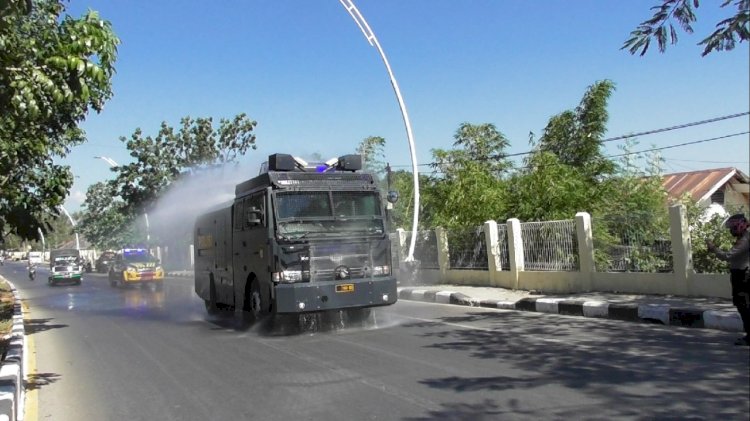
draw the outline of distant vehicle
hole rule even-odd
[[[29,251],[27,257],[30,264],[42,264],[43,262],[43,253],[39,251]]]
[[[194,230],[195,292],[205,303],[206,309],[210,314],[219,309],[234,309],[252,321],[270,314],[293,314],[344,310],[349,320],[363,320],[369,317],[371,307],[392,305],[397,301],[397,284],[391,270],[391,245],[385,226],[385,216],[378,188],[370,174],[361,172],[361,156],[348,154],[313,166],[288,154],[270,155],[265,173],[236,185],[234,201],[197,218]]]
[[[95,266],[95,270],[99,273],[105,273],[109,272],[109,268],[114,261],[117,254],[113,251],[105,251],[96,259]]]
[[[72,283],[80,286],[82,279],[83,267],[79,249],[75,249],[59,249],[50,251],[50,271],[48,279],[48,283],[52,286],[63,283]]]
[[[139,248],[129,248],[120,250],[116,255],[114,261],[111,265],[108,274],[109,281],[112,287],[130,285],[153,285],[158,289],[163,288],[164,271],[158,259],[151,255],[147,249]]]

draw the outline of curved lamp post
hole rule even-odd
[[[414,190],[414,207],[411,240],[406,261],[414,261],[413,257],[417,235],[419,208],[419,187],[418,172],[415,148],[411,126],[406,107],[401,94],[398,84],[385,54],[374,33],[360,11],[357,9],[352,0],[339,0],[344,7],[355,21],[370,45],[376,47],[385,65],[393,88],[396,95],[405,125],[412,163]]]
[[[112,167],[116,167],[120,165],[110,157],[102,156],[94,156],[94,158],[103,160],[107,163]],[[148,215],[145,211],[144,214],[145,224],[146,230],[147,244],[151,243],[150,242],[150,227],[149,222]]]
[[[59,207],[68,218],[72,225],[75,230],[76,225],[75,221],[73,219],[66,209],[61,205]],[[77,232],[75,232],[76,246],[76,250],[80,250],[79,236]]]

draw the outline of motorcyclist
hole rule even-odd
[[[32,280],[32,282],[35,278],[36,269],[36,265],[30,262],[29,262],[27,267],[28,271],[29,280]]]

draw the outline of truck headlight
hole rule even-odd
[[[372,275],[375,276],[387,276],[391,274],[390,266],[388,265],[384,265],[382,266],[374,266],[372,269]]]
[[[288,283],[301,282],[309,280],[309,271],[295,270],[283,270],[282,272],[273,272],[273,280],[276,282]]]

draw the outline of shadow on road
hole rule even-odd
[[[28,378],[25,382],[25,387],[26,391],[36,390],[40,389],[45,386],[55,382],[61,377],[59,374],[53,373],[36,373],[28,376]]]
[[[25,333],[28,335],[36,333],[53,329],[63,328],[69,326],[66,324],[50,324],[49,322],[54,319],[50,318],[46,318],[44,319],[28,319],[24,320],[24,325]]]
[[[700,332],[687,328],[667,328],[599,320],[568,318],[541,314],[533,316],[516,312],[480,312],[457,317],[443,317],[435,320],[443,323],[427,322],[410,323],[403,326],[422,328],[421,335],[431,341],[425,348],[449,352],[457,358],[474,358],[488,362],[509,364],[524,371],[515,375],[488,372],[486,376],[454,376],[422,379],[419,383],[432,389],[464,393],[483,392],[502,392],[495,398],[469,405],[462,403],[443,403],[443,410],[432,411],[423,419],[495,419],[500,416],[539,418],[558,417],[562,419],[579,416],[592,402],[544,403],[519,405],[518,401],[506,395],[523,390],[531,393],[552,388],[577,389],[596,400],[597,416],[642,419],[747,419],[750,408],[748,350],[733,346],[724,332]],[[489,329],[471,329],[455,326],[459,324],[469,325],[477,322]],[[580,335],[581,323],[585,323],[586,335]]]

